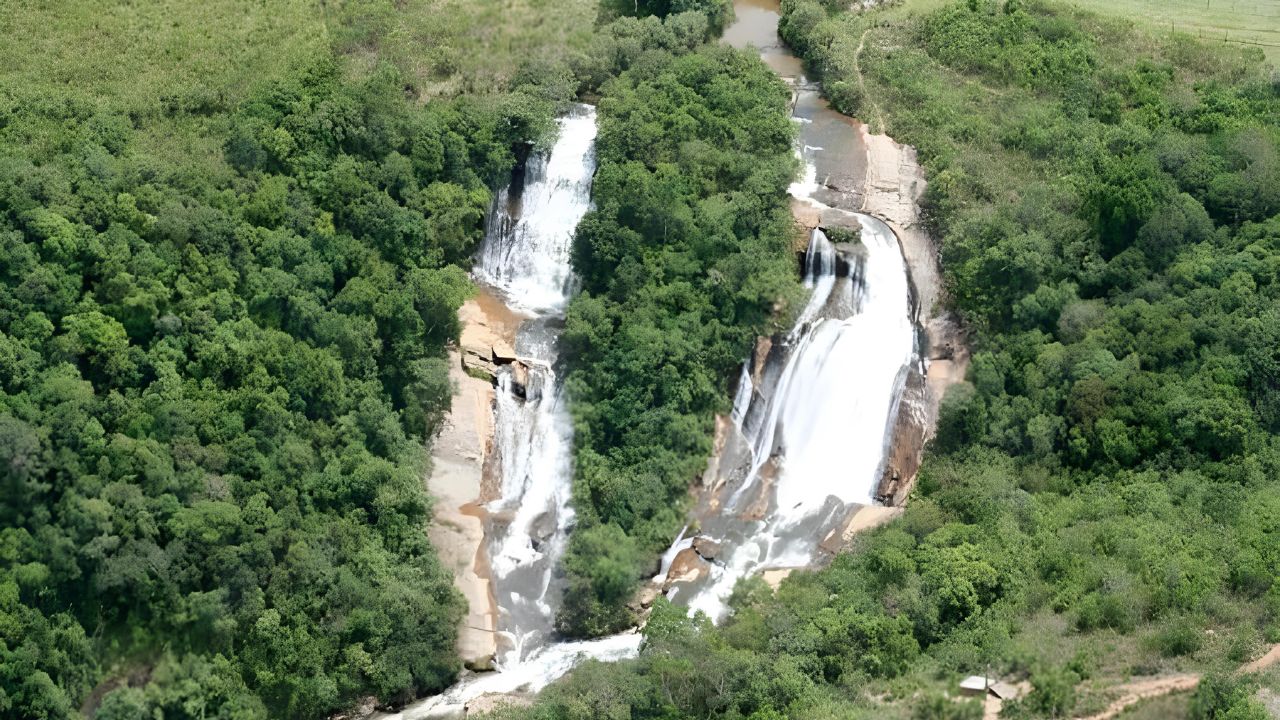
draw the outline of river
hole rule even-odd
[[[778,2],[737,0],[735,21],[725,30],[724,41],[737,47],[753,46],[794,90],[802,176],[790,189],[797,217],[810,225],[803,275],[811,297],[789,333],[769,340],[743,366],[726,432],[733,437],[714,461],[697,514],[699,537],[718,549],[711,558],[693,557],[695,539],[682,533],[665,556],[656,583],[676,602],[720,620],[736,580],[773,568],[804,567],[816,560],[820,541],[859,507],[873,503],[905,377],[917,359],[906,267],[894,232],[881,221],[859,213],[866,176],[866,154],[856,122],[830,109],[777,36]],[[471,675],[444,693],[382,718],[402,720],[460,715],[468,702],[485,694],[540,690],[587,657],[613,661],[635,655],[641,639],[633,632],[586,642],[560,642],[551,631],[562,588],[555,571],[573,521],[570,499],[572,433],[556,361],[556,347],[566,305],[574,289],[569,256],[573,229],[588,208],[596,126],[594,109],[584,105],[560,120],[560,136],[549,154],[531,157],[522,187],[506,188],[496,202],[474,276],[527,317],[516,336],[516,362],[498,371],[494,440],[501,460],[501,498],[489,504],[488,544],[500,640],[495,672]],[[835,245],[817,225],[859,230],[859,242]],[[703,565],[702,572],[673,576],[682,558]]]

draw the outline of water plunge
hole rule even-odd
[[[915,329],[911,323],[906,269],[896,237],[882,221],[852,212],[860,205],[865,158],[853,120],[831,110],[814,87],[800,75],[800,64],[776,38],[777,4],[772,0],[738,0],[738,21],[725,32],[731,45],[757,45],[766,61],[795,88],[804,176],[789,189],[802,211],[862,229],[858,247],[835,247],[821,230],[813,230],[805,257],[805,284],[812,292],[790,332],[774,341],[771,352],[746,362],[738,379],[731,419],[739,449],[718,459],[728,500],[700,518],[700,533],[723,547],[706,578],[673,586],[667,596],[720,620],[736,580],[770,568],[807,566],[813,562],[820,539],[856,506],[872,502],[907,368],[915,361]],[[568,256],[575,226],[588,208],[596,126],[594,109],[583,106],[560,121],[561,135],[550,155],[530,158],[523,187],[503,189],[495,206],[475,277],[501,292],[511,306],[533,315],[517,336],[518,363],[500,371],[495,438],[502,460],[502,498],[491,504],[490,554],[504,646],[497,660],[498,672],[471,676],[446,692],[389,717],[406,720],[456,712],[467,702],[484,694],[540,690],[587,657],[608,661],[635,656],[641,637],[633,632],[585,642],[555,642],[552,626],[561,591],[556,570],[571,528],[572,430],[556,366],[555,349],[564,308],[575,289]],[[663,556],[657,584],[665,582],[678,555],[696,546],[687,526]],[[515,367],[523,368],[523,399],[518,398]]]
[[[862,228],[862,246],[847,254],[839,254],[821,230],[814,229],[806,256],[806,284],[813,292],[792,330],[768,356],[759,388],[751,388],[750,360],[744,367],[731,417],[748,450],[737,470],[726,468],[732,492],[718,512],[703,519],[702,533],[729,549],[727,554],[711,566],[707,579],[675,594],[682,603],[717,620],[725,614],[727,600],[739,578],[767,569],[805,566],[813,562],[819,542],[855,504],[872,504],[904,375],[913,359],[914,331],[908,312],[909,293],[901,254],[891,230],[875,218],[856,216]]]
[[[917,362],[906,267],[896,235],[879,219],[853,212],[861,207],[866,157],[855,121],[832,110],[777,36],[778,8],[777,0],[737,0],[737,21],[726,30],[725,41],[738,47],[754,47],[792,88],[802,175],[789,189],[798,217],[809,217],[814,224],[861,230],[861,241],[853,246],[835,246],[821,229],[812,229],[806,251],[804,281],[811,294],[788,333],[772,339],[767,353],[744,362],[735,394],[728,441],[716,463],[712,489],[699,511],[700,535],[721,548],[704,577],[673,585],[667,596],[718,621],[724,616],[728,597],[738,579],[769,569],[809,566],[816,558],[820,542],[843,523],[857,506],[873,504],[908,370]],[[674,554],[690,544],[682,536],[667,554]]]
[[[572,427],[557,361],[557,347],[565,309],[574,289],[569,257],[575,228],[590,206],[590,186],[595,167],[596,112],[584,104],[558,120],[559,137],[549,154],[535,154],[527,160],[523,187],[505,187],[497,197],[474,274],[477,280],[497,290],[509,306],[532,316],[522,324],[516,337],[515,361],[498,369],[494,443],[501,465],[501,497],[489,504],[488,546],[494,593],[499,609],[499,652],[495,660],[496,672],[470,676],[445,692],[385,718],[404,720],[454,714],[467,702],[482,695],[523,690],[535,692],[566,673],[584,656],[613,661],[636,654],[640,638],[636,633],[583,642],[555,642],[553,624],[563,587],[557,571],[575,516],[570,506],[572,474]]]

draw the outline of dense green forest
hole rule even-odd
[[[457,308],[472,290],[466,271],[494,190],[531,144],[547,140],[557,103],[588,96],[600,102],[594,208],[579,226],[572,258],[584,290],[570,305],[564,336],[576,437],[574,499],[579,521],[564,562],[571,586],[556,624],[568,636],[602,635],[632,622],[626,603],[682,523],[687,488],[709,456],[713,413],[727,410],[726,382],[752,344],[799,299],[785,189],[795,172],[786,88],[754,55],[708,44],[730,19],[728,0],[605,0],[562,3],[387,2],[259,5],[144,3],[114,13],[50,2],[5,15],[0,107],[0,717],[146,719],[324,717],[372,694],[392,703],[445,687],[459,670],[453,640],[463,604],[427,542],[426,447],[450,401],[444,346],[458,336]],[[1280,631],[1280,82],[1259,53],[1164,39],[1053,2],[973,0],[855,12],[835,0],[784,0],[782,32],[837,107],[918,148],[929,177],[925,219],[940,244],[949,300],[973,333],[969,382],[952,391],[904,518],[864,537],[822,571],[795,574],[775,593],[758,579],[742,583],[721,628],[658,600],[637,661],[584,665],[513,718],[980,718],[980,706],[942,697],[961,673],[1029,677],[1035,691],[1005,708],[1008,718],[1062,717],[1100,710],[1106,686],[1128,677],[1177,670],[1207,672],[1185,718],[1262,720],[1256,679],[1231,672]]]
[[[76,716],[83,702],[101,719],[321,717],[371,693],[391,702],[449,685],[459,666],[452,643],[463,604],[426,541],[425,440],[433,434],[451,397],[443,348],[458,332],[456,309],[472,288],[465,271],[496,184],[508,175],[519,145],[546,134],[554,108],[536,89],[420,104],[406,94],[401,72],[386,63],[357,76],[335,51],[323,48],[233,100],[214,92],[155,104],[70,87],[32,86],[19,74],[0,84],[0,488],[0,717],[57,718]],[[220,157],[185,163],[156,148],[206,145],[217,142]]]
[[[981,707],[942,699],[958,677],[975,672],[1030,678],[1034,692],[1004,709],[1007,717],[1062,717],[1095,713],[1106,704],[1105,687],[1130,677],[1179,670],[1209,672],[1183,716],[1260,720],[1268,715],[1253,693],[1260,680],[1231,672],[1280,636],[1280,132],[1280,82],[1258,52],[1205,45],[1185,36],[1159,41],[1132,27],[1051,2],[964,0],[919,13],[910,4],[858,14],[827,0],[784,0],[783,32],[837,107],[918,148],[930,181],[925,199],[928,227],[940,243],[949,300],[971,329],[974,355],[967,383],[948,393],[936,438],[902,520],[862,538],[823,571],[793,575],[775,594],[757,580],[739,586],[731,619],[717,629],[658,601],[639,660],[614,666],[588,664],[515,716],[533,718],[978,718]]]

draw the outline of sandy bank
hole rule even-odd
[[[429,537],[444,564],[454,572],[455,585],[466,598],[468,610],[459,628],[458,651],[465,665],[473,669],[489,669],[496,651],[497,610],[485,550],[485,512],[482,504],[490,499],[492,482],[485,482],[493,462],[493,422],[494,388],[491,382],[468,374],[492,363],[495,355],[513,354],[515,332],[523,318],[507,309],[498,299],[482,289],[458,310],[463,325],[461,348],[450,352],[450,375],[454,391],[451,408],[433,445],[433,464],[427,486],[435,502]]]

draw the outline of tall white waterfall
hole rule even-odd
[[[488,224],[488,231],[475,272],[477,279],[500,291],[512,308],[541,314],[561,312],[573,291],[569,255],[576,225],[590,207],[590,189],[595,167],[594,144],[597,128],[595,107],[582,105],[558,120],[559,138],[550,155],[535,154],[526,161],[523,189],[508,187],[501,190]]]
[[[806,257],[806,283],[814,292],[776,357],[782,364],[780,372],[764,372],[766,381],[752,393],[738,392],[732,417],[750,449],[746,474],[718,517],[705,522],[704,532],[724,541],[727,552],[711,568],[708,580],[682,599],[692,611],[702,611],[715,620],[722,617],[736,581],[767,568],[806,566],[813,561],[824,528],[854,504],[872,504],[889,440],[895,408],[906,372],[914,357],[914,331],[908,310],[909,294],[902,255],[892,231],[880,221],[860,214],[861,246],[844,261],[821,231],[814,230]],[[746,519],[749,503],[768,508]]]
[[[557,581],[557,567],[571,529],[572,426],[556,364],[556,352],[564,310],[574,290],[569,257],[575,228],[590,206],[590,186],[595,167],[596,112],[584,104],[558,120],[559,136],[549,155],[534,155],[527,161],[523,188],[505,188],[496,201],[475,273],[476,279],[498,290],[508,305],[533,316],[520,327],[515,348],[519,361],[499,370],[495,420],[495,444],[501,464],[501,498],[490,504],[489,553],[493,587],[499,610],[500,648],[495,672],[473,675],[442,694],[416,704],[389,718],[404,720],[454,715],[465,703],[484,694],[538,690],[566,673],[585,656],[612,661],[636,654],[641,636],[631,633],[593,641],[553,642],[553,623],[563,589]]]

